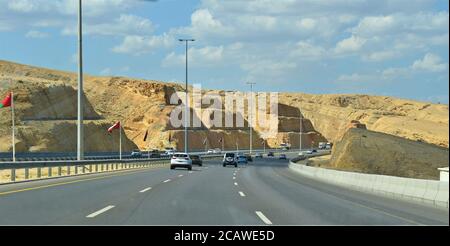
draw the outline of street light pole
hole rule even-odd
[[[299,133],[299,148],[301,152],[302,150],[302,118],[303,120],[301,112],[299,109],[300,117],[300,118],[299,122],[300,120]]]
[[[184,145],[185,149],[185,153],[188,153],[188,129],[187,131],[188,123],[188,114],[190,114],[188,106],[189,102],[188,91],[188,42],[192,42],[196,40],[193,39],[179,39],[180,42],[185,42],[186,48],[185,52],[186,60],[186,71],[185,90],[185,113],[184,117],[185,115],[184,140],[185,144]]]
[[[79,0],[78,19],[78,89],[77,94],[78,104],[77,133],[77,160],[84,160],[84,139],[83,118],[84,114],[83,112],[84,108],[83,95],[83,75],[82,42],[82,0]]]
[[[248,82],[246,83],[250,85],[251,92],[250,95],[251,98],[250,99],[249,105],[250,103],[249,112],[249,121],[250,137],[249,141],[250,153],[251,156],[252,152],[252,138],[253,114],[253,85],[257,84],[256,83]]]

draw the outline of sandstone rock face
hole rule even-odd
[[[391,135],[358,128],[350,128],[344,135],[341,141],[337,142],[333,148],[331,160],[331,167],[336,169],[343,170],[385,175],[425,179],[439,179],[439,172],[437,168],[448,166],[449,150],[443,147],[417,141],[414,141]]]
[[[366,125],[367,129],[374,131],[381,132],[413,140],[417,140],[449,148],[449,143],[448,139],[449,131],[449,110],[448,105],[434,104],[394,98],[390,97],[359,95],[314,95],[298,93],[287,93],[280,96],[280,102],[295,107],[300,108],[302,114],[311,121],[315,129],[331,142],[337,142],[348,127],[348,124],[355,120]]]
[[[253,148],[262,148],[264,143],[267,147],[278,147],[280,143],[289,143],[295,148],[299,146],[301,134],[303,148],[308,148],[324,141],[336,142],[354,120],[366,125],[367,129],[386,133],[414,140],[419,140],[448,148],[448,105],[430,104],[386,97],[355,95],[310,95],[298,93],[280,93],[278,106],[279,116],[278,131],[273,138],[263,139],[261,126],[257,125],[253,128]],[[178,84],[119,77],[97,77],[86,75],[84,79],[86,132],[86,151],[116,151],[115,137],[107,134],[106,129],[115,122],[121,120],[123,126],[124,150],[128,151],[137,147],[143,150],[171,146],[181,150],[184,146],[184,137],[183,128],[172,127],[169,118],[176,105],[170,105],[170,100],[173,94],[184,90],[183,86]],[[15,92],[16,108],[17,142],[18,151],[74,151],[76,143],[76,74],[0,61],[0,96],[3,97],[11,88]],[[207,127],[206,121],[200,115],[201,127],[189,129],[189,149],[221,148],[220,139],[224,139],[224,147],[228,149],[249,148],[249,131],[247,114],[244,114],[244,127]],[[0,109],[0,152],[10,150],[11,121],[9,109]],[[222,98],[226,91],[205,90],[201,93],[216,93]],[[222,117],[231,113],[223,108],[218,108]],[[147,141],[143,141],[144,135],[148,131]],[[248,106],[248,99],[244,98],[244,104]],[[206,137],[208,146],[202,145]]]

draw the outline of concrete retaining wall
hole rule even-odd
[[[376,193],[394,198],[405,199],[411,201],[423,203],[439,207],[449,208],[449,181],[444,181],[415,179],[391,176],[358,173],[342,171],[313,167],[290,162],[289,168],[305,176],[329,183],[353,189],[361,191]]]

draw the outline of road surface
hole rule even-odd
[[[303,177],[288,168],[288,161],[274,158],[255,159],[250,165],[238,168],[222,166],[219,160],[207,160],[202,167],[195,166],[191,172],[181,169],[171,170],[167,167],[116,172],[54,179],[15,184],[0,185],[0,225],[449,225],[449,211],[381,197],[326,184]]]

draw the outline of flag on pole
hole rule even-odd
[[[109,128],[108,127],[108,132],[111,133],[113,133],[111,132],[115,129],[119,129],[120,127],[120,121],[119,121],[113,125]]]
[[[144,141],[143,139],[144,143],[147,139],[148,134],[148,130],[147,129],[144,137]]]
[[[12,93],[10,92],[2,101],[0,104],[0,108],[10,107],[11,105],[12,97]]]

